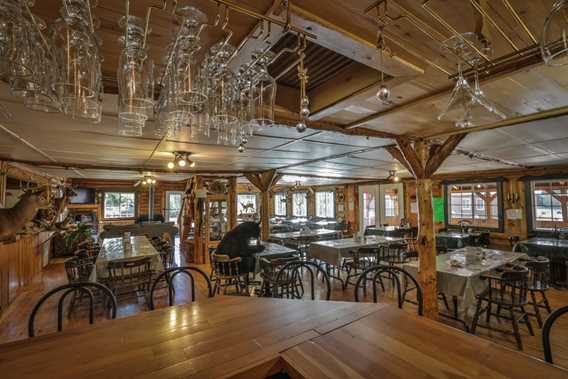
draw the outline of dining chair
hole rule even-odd
[[[514,267],[500,273],[490,273],[482,275],[481,279],[487,281],[487,288],[477,296],[477,302],[475,314],[473,318],[471,329],[471,333],[475,335],[476,327],[481,326],[491,330],[495,330],[504,333],[512,334],[515,338],[519,350],[523,350],[523,346],[518,323],[524,322],[530,335],[534,335],[530,319],[525,307],[528,303],[528,288],[529,272],[528,268],[521,266],[514,266]],[[499,320],[507,320],[512,322],[512,331],[493,328],[490,323],[491,316],[495,316]],[[486,325],[480,325],[478,321],[484,313],[486,316]],[[502,311],[508,311],[509,316],[502,315]],[[493,312],[493,305],[497,308],[497,312]]]
[[[280,278],[280,282],[277,281],[277,276],[280,269],[290,262],[295,262],[300,259],[297,257],[289,257],[270,259],[264,257],[260,259],[260,267],[261,269],[260,276],[262,280],[260,290],[260,296],[267,297],[271,297],[279,291],[279,287],[284,287],[286,291],[292,289],[288,285],[291,279],[286,276]]]
[[[110,315],[112,319],[116,319],[117,309],[117,303],[116,298],[109,288],[102,284],[94,282],[77,282],[63,285],[55,288],[43,295],[33,308],[28,320],[28,337],[35,337],[35,319],[42,305],[52,297],[62,293],[57,304],[57,328],[58,332],[63,331],[63,320],[64,302],[69,295],[79,293],[86,295],[89,300],[89,323],[93,325],[95,318],[95,313],[96,297],[100,295],[103,305],[110,310]]]
[[[346,278],[343,283],[343,289],[345,290],[349,284],[354,285],[356,284],[350,280],[356,278],[366,269],[370,267],[377,262],[377,258],[379,254],[379,249],[375,247],[369,247],[365,246],[353,251],[348,252],[351,255],[343,260],[343,270],[347,272]]]
[[[393,289],[396,290],[397,300],[398,307],[402,309],[405,302],[405,297],[411,290],[416,291],[416,303],[418,307],[418,314],[422,317],[424,308],[423,301],[423,292],[422,288],[416,279],[409,272],[402,268],[394,266],[383,265],[379,264],[366,269],[359,277],[355,286],[354,293],[355,302],[360,302],[360,291],[366,292],[366,288],[370,283],[372,287],[372,299],[375,304],[379,301],[378,290],[378,285],[385,292],[385,288],[381,281],[385,276],[390,278],[393,284]]]
[[[240,294],[244,283],[243,282],[239,267],[243,258],[239,257],[231,258],[227,255],[211,253],[211,261],[213,266],[214,276],[214,285],[213,289],[214,293],[220,293],[222,287],[225,295],[229,287],[234,286],[237,294]]]
[[[549,315],[552,311],[546,294],[550,287],[551,282],[550,259],[543,257],[539,257],[538,260],[531,260],[525,263],[525,265],[529,270],[529,281],[528,288],[531,298],[531,303],[535,312],[529,316],[535,316],[539,327],[542,328],[543,324],[542,318],[540,313],[540,309],[545,309]],[[540,300],[538,300],[538,295],[540,295]]]
[[[142,257],[120,261],[111,261],[107,263],[108,277],[106,283],[117,298],[132,293],[137,295],[140,291],[147,301],[148,299],[148,294],[152,281],[152,277],[153,273],[151,267],[151,263],[152,257]]]
[[[410,257],[406,255],[407,249],[406,243],[390,243],[387,245],[383,245],[379,246],[378,263],[383,262],[387,264],[392,266],[401,265],[410,261]]]
[[[274,297],[283,297],[299,299],[303,299],[305,294],[306,284],[309,284],[311,301],[316,299],[316,288],[319,275],[321,275],[321,280],[324,285],[324,300],[330,300],[331,296],[331,284],[328,273],[322,269],[320,265],[309,261],[303,261],[299,260],[290,262],[280,268],[276,276],[276,283],[278,283],[273,294]],[[306,275],[308,280],[306,282]]]
[[[153,282],[150,290],[149,303],[149,309],[154,311],[155,307],[154,296],[156,290],[163,287],[158,287],[158,284],[163,281],[166,283],[166,287],[168,291],[168,302],[169,306],[174,306],[174,294],[175,292],[174,287],[176,282],[175,280],[177,276],[181,274],[181,277],[185,276],[190,280],[191,298],[191,302],[196,301],[196,281],[194,276],[194,272],[200,275],[205,281],[207,288],[208,297],[213,297],[215,293],[209,277],[206,273],[197,267],[187,266],[183,267],[174,267],[166,270],[159,274]]]
[[[559,318],[564,315],[568,313],[568,305],[557,309],[548,316],[544,323],[542,331],[542,337],[544,354],[544,358],[546,362],[553,364],[553,358],[551,344],[550,336],[552,328]]]
[[[95,261],[94,257],[88,256],[84,257],[78,256],[74,256],[69,258],[64,261],[64,265],[69,283],[85,282],[89,280],[94,269],[95,265]]]

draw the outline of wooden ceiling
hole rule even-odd
[[[295,69],[282,73],[296,57],[287,53],[272,65],[271,72],[281,74],[278,99],[279,126],[258,132],[250,141],[246,153],[240,153],[233,147],[216,145],[214,136],[207,138],[192,135],[188,129],[175,139],[159,139],[152,134],[154,123],[150,122],[141,138],[117,136],[116,103],[116,69],[119,51],[118,38],[122,34],[117,22],[124,14],[124,1],[100,0],[95,13],[100,21],[105,91],[103,123],[96,125],[54,114],[35,113],[23,108],[20,99],[10,96],[7,84],[0,84],[0,102],[13,116],[7,119],[0,118],[0,158],[41,163],[44,170],[59,175],[74,177],[116,178],[122,175],[139,175],[136,171],[163,169],[174,150],[192,151],[200,172],[242,172],[277,168],[286,173],[316,176],[310,180],[327,182],[327,177],[345,180],[386,178],[389,169],[402,169],[383,148],[393,143],[388,135],[427,136],[454,130],[453,123],[437,121],[437,115],[447,101],[458,58],[441,48],[441,43],[452,35],[452,29],[458,32],[479,32],[491,42],[490,70],[483,73],[482,87],[487,96],[513,117],[568,105],[568,67],[545,67],[530,49],[539,38],[544,20],[552,6],[553,0],[428,0],[389,0],[387,13],[390,20],[385,30],[387,47],[393,52],[380,60],[376,51],[377,25],[373,0],[327,1],[323,7],[321,0],[293,0],[290,7],[292,24],[316,35],[317,39],[309,41],[306,63],[311,80],[309,90],[312,113],[308,131],[299,135],[293,127],[297,109],[297,78]],[[440,172],[467,171],[568,163],[566,116],[472,134],[464,139],[457,151],[441,168]],[[245,61],[264,41],[252,38],[258,25],[255,19],[232,11],[229,25],[234,34],[230,42],[240,48],[232,67]],[[154,11],[151,22],[150,53],[156,62],[161,62],[176,29],[175,19],[168,12]],[[279,0],[247,0],[237,2],[240,6],[283,20],[286,11]],[[32,10],[50,24],[58,15],[60,0],[41,0]],[[383,71],[393,93],[393,104],[384,106],[374,98]],[[293,45],[294,37],[274,26],[269,41],[276,47]],[[216,17],[217,5],[212,0],[178,1],[196,6],[212,20]],[[160,1],[136,0],[130,2],[131,13],[143,17],[149,5],[157,5]],[[204,50],[225,36],[221,30],[207,29],[202,38]],[[491,17],[481,17],[477,5]],[[189,173],[175,174],[175,179],[187,177]],[[526,26],[517,21],[509,5]],[[345,135],[348,130],[361,136]],[[376,130],[374,137],[364,137]],[[56,169],[57,165],[73,168]]]

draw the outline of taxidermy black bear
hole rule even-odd
[[[253,254],[263,251],[265,247],[260,244],[254,244],[253,240],[258,241],[260,234],[260,224],[255,222],[243,222],[227,233],[225,235],[217,247],[216,252],[218,254],[228,255],[230,258],[241,257],[243,261],[240,268],[241,273],[250,272],[254,270],[254,260],[252,257]]]

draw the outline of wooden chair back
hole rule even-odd
[[[64,264],[69,284],[70,283],[85,282],[89,280],[95,266],[95,261],[94,257],[83,257],[75,256],[65,260]]]
[[[109,273],[108,278],[109,285],[113,288],[131,286],[146,285],[150,285],[152,276],[151,263],[152,257],[141,257],[139,258],[122,261],[112,261],[108,262],[107,267]]]
[[[550,289],[551,281],[550,260],[548,258],[544,259],[543,258],[533,261],[528,261],[525,265],[529,270],[529,284],[528,282],[529,289],[536,290],[547,290],[549,287]]]
[[[516,269],[507,270],[496,276],[481,276],[488,281],[487,298],[493,302],[514,306],[524,306],[527,302],[529,271],[526,267],[519,266],[515,266]]]
[[[212,264],[214,268],[216,278],[222,279],[235,278],[240,277],[239,268],[239,263],[243,260],[239,257],[231,258],[227,255],[212,253],[211,258]]]

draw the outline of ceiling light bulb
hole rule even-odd
[[[304,121],[299,121],[296,126],[296,130],[300,133],[302,133],[306,131],[307,127]]]
[[[152,184],[156,184],[156,179],[153,179],[151,180]]]
[[[178,161],[178,165],[181,167],[185,167],[187,163],[185,159],[181,159]]]
[[[399,182],[400,180],[400,178],[396,176],[394,176],[393,179],[394,182]]]
[[[170,161],[170,162],[167,163],[167,167],[170,169],[173,169],[175,167],[175,163]]]
[[[192,168],[196,166],[196,162],[192,161],[189,162],[191,162],[189,166],[190,167]]]

